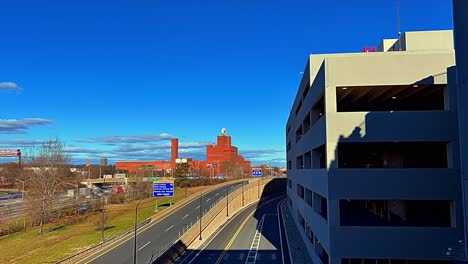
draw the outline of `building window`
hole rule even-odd
[[[359,143],[353,142],[351,143],[338,143],[338,167],[341,168],[448,168],[448,142],[374,142],[370,143],[366,142]]]
[[[304,187],[302,185],[298,184],[297,185],[297,195],[302,199],[304,199]]]
[[[287,145],[287,151],[290,151],[291,149],[291,142],[289,141]]]
[[[318,255],[320,259],[323,264],[328,264],[329,262],[329,256],[325,249],[323,247],[320,241],[318,239],[315,244],[315,251],[317,255]]]
[[[289,170],[292,169],[292,161],[290,160],[288,160],[288,167],[287,167]]]
[[[286,134],[288,135],[291,129],[291,125],[289,125],[287,126],[287,130]]]
[[[327,199],[324,197],[316,193],[315,192],[313,197],[314,207],[314,211],[318,213],[320,215],[326,220],[328,219],[328,208]]]
[[[312,150],[312,168],[317,169],[321,169],[326,168],[326,162],[325,145],[322,145]]]
[[[305,221],[302,215],[299,211],[297,211],[299,222],[303,230],[305,229]]]
[[[310,241],[313,246],[314,244],[314,234],[312,230],[308,224],[306,222],[306,235],[309,240]]]
[[[324,96],[322,94],[313,106],[311,110],[310,115],[311,127],[321,119],[325,112]]]
[[[304,167],[303,158],[302,154],[300,157],[299,155],[296,159],[296,169],[303,169]]]
[[[383,226],[406,227],[452,227],[451,214],[451,210],[452,202],[444,200],[442,201],[418,200],[340,200],[340,226]]]
[[[304,155],[304,169],[311,169],[312,167],[312,163],[311,152],[306,152]]]
[[[310,113],[308,113],[304,119],[302,125],[303,123],[304,133],[305,134],[310,130],[311,126],[311,124]]]
[[[306,203],[307,204],[312,207],[313,207],[313,193],[310,189],[306,188],[305,189],[305,199],[304,199]]]
[[[296,131],[296,144],[303,136],[302,124]]]
[[[290,179],[288,179],[288,186],[291,190],[292,188],[292,180]]]
[[[444,90],[447,89],[447,85],[433,84],[422,84],[412,85],[373,86],[365,87],[336,87],[337,112],[361,112],[384,111],[408,111],[445,110],[445,105]]]
[[[302,100],[301,100],[298,105],[295,111],[295,112],[296,118],[301,109],[302,105]]]

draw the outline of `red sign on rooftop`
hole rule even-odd
[[[376,52],[377,50],[377,48],[375,47],[364,47],[362,50],[362,52]]]

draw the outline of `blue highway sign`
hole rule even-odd
[[[259,168],[256,168],[252,169],[252,176],[255,177],[261,177],[262,175],[262,170],[261,168],[257,169]]]
[[[153,196],[156,197],[173,197],[174,195],[174,183],[160,182],[154,182],[153,185]]]

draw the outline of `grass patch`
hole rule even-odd
[[[84,217],[83,221],[75,224],[67,225],[59,223],[49,224],[44,227],[45,233],[43,236],[38,236],[38,228],[33,228],[12,235],[0,237],[0,263],[49,263],[63,258],[78,252],[91,246],[99,243],[101,239],[101,233],[89,219],[91,217]],[[136,201],[130,203],[118,205],[108,205],[106,215],[107,221],[105,233],[106,238],[117,235],[133,227]],[[141,222],[155,214],[155,198],[147,198],[140,204],[138,221]],[[176,203],[185,198],[185,193],[183,189],[176,188],[175,195],[172,203]],[[194,187],[187,190],[188,196],[199,191],[201,187]],[[158,205],[169,203],[170,198],[158,198]],[[160,205],[159,212],[169,207]]]

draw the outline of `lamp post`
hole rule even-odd
[[[133,259],[133,263],[136,264],[137,262],[137,235],[138,217],[138,208],[140,204],[146,197],[142,197],[138,202],[135,211],[135,217],[134,234],[134,246]]]
[[[24,196],[25,186],[25,181],[17,179],[14,180],[18,181],[22,183],[22,200],[24,200]]]
[[[270,169],[270,176],[274,175],[273,174],[273,170],[272,166],[271,166],[273,161],[278,160],[278,158],[277,158],[270,160],[270,167],[269,165]]]
[[[201,189],[200,194],[200,212],[199,210],[200,216],[199,222],[200,220],[199,225],[199,240],[202,240],[202,200],[203,192],[202,194],[203,189]]]
[[[242,195],[242,208],[245,204],[244,203],[244,174],[242,169],[241,171],[242,183],[241,187],[242,185],[242,191],[241,189]]]
[[[226,195],[227,193],[226,198],[226,217],[229,217],[229,185],[226,185]]]

